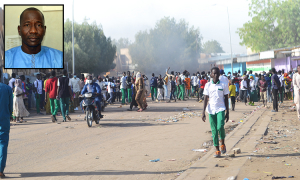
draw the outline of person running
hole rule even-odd
[[[26,94],[22,89],[22,83],[21,79],[16,79],[15,82],[15,88],[14,93],[15,95],[13,101],[13,109],[14,115],[16,118],[16,122],[18,123],[22,123],[23,121],[23,117],[25,117],[29,116],[29,112],[27,111],[25,106],[24,103],[23,99],[25,94]]]
[[[60,101],[60,107],[63,118],[63,122],[66,122],[66,117],[70,122],[71,120],[71,118],[69,116],[69,106],[70,98],[73,99],[73,94],[71,88],[71,82],[67,76],[67,70],[63,70],[63,76],[58,79],[57,84],[58,88],[57,91],[57,95]]]
[[[157,99],[157,101],[161,101],[163,98],[163,81],[161,77],[161,76],[160,74],[157,80],[158,87],[157,85],[158,89],[157,87],[158,90]]]
[[[263,100],[264,107],[268,106],[267,105],[267,92],[268,84],[266,80],[265,81],[265,76],[261,76],[261,80],[259,80],[258,85],[258,86],[260,89],[260,95],[262,102]]]
[[[204,90],[204,106],[202,115],[202,119],[205,123],[206,119],[205,110],[209,115],[209,120],[211,128],[213,138],[213,142],[216,149],[216,151],[214,157],[220,157],[222,152],[222,154],[226,154],[225,137],[225,128],[224,130],[225,121],[228,122],[229,118],[229,114],[228,99],[229,89],[227,84],[220,81],[219,79],[220,75],[220,71],[218,67],[214,67],[211,69],[211,73],[212,81],[206,84]],[[219,147],[219,138],[218,134],[220,135],[221,147]],[[209,105],[208,102],[208,98],[209,100]],[[226,115],[225,113],[226,110]]]
[[[229,94],[231,102],[232,110],[233,112],[235,109],[235,104],[236,90],[236,86],[234,85],[234,81],[236,80],[232,79],[231,81],[231,85],[229,86],[229,90],[230,94]]]
[[[57,95],[57,91],[58,87],[57,84],[58,78],[56,77],[56,73],[53,69],[53,71],[51,71],[51,75],[49,79],[48,79],[45,87],[45,91],[46,93],[49,97],[51,113],[51,118],[53,123],[57,121],[57,120],[56,116],[59,108],[59,101],[56,99]],[[49,100],[47,99],[45,99],[45,102]]]
[[[280,92],[280,89],[281,85],[278,77],[276,73],[276,69],[274,68],[272,68],[272,76],[271,78],[272,82],[272,86],[273,102],[273,110],[270,112],[278,112],[278,92]]]
[[[154,73],[152,73],[152,77],[150,81],[151,96],[153,102],[154,101],[157,99],[157,78],[156,78]]]
[[[10,125],[10,119],[13,112],[13,97],[12,90],[10,86],[4,84],[0,81],[0,110],[0,115],[1,119],[0,124],[0,178],[5,178],[4,170],[6,166],[7,156],[7,150],[9,141]],[[0,78],[1,80],[2,75],[2,71],[0,69]]]

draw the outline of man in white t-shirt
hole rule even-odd
[[[224,130],[225,121],[228,122],[229,118],[229,114],[228,97],[229,91],[228,84],[226,84],[220,81],[219,76],[220,78],[220,71],[218,67],[214,67],[211,69],[211,73],[212,81],[205,84],[203,95],[204,93],[204,106],[202,115],[202,119],[205,123],[206,118],[205,111],[209,114],[209,120],[211,128],[213,139],[214,145],[216,149],[216,153],[215,153],[214,157],[220,157],[222,152],[222,154],[226,154],[225,137],[225,128]],[[220,134],[220,138],[221,146],[219,149],[219,139],[218,134]],[[208,101],[209,99],[209,103],[208,105]],[[225,113],[226,110],[226,115]]]
[[[75,94],[74,103],[74,104],[76,110],[79,105],[80,86],[80,79],[78,78],[77,77],[75,73],[73,76],[74,77],[70,79],[72,89],[74,94]]]
[[[13,92],[14,92],[14,86],[16,75],[15,73],[12,73],[12,77],[9,82],[9,86],[10,86]]]
[[[40,112],[40,104],[42,93],[43,87],[43,83],[41,79],[41,74],[37,74],[36,76],[37,78],[35,82],[34,83],[34,88],[35,86],[34,90],[36,101],[36,106],[37,114],[39,114],[43,115],[44,114]]]
[[[108,103],[112,104],[113,94],[113,90],[112,81],[110,78],[108,81],[107,89],[110,96],[108,100],[107,99]]]

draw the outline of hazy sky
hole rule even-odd
[[[239,45],[240,39],[236,32],[238,28],[242,27],[244,23],[251,19],[248,15],[248,9],[249,0],[213,0],[209,1],[205,0],[187,0],[183,1],[157,0],[126,0],[104,1],[74,0],[74,20],[80,23],[87,17],[90,23],[94,21],[102,25],[105,35],[110,37],[113,39],[118,39],[122,37],[127,38],[134,42],[134,36],[138,31],[153,28],[156,22],[165,16],[173,17],[178,21],[181,19],[185,19],[190,25],[200,29],[204,42],[208,40],[214,39],[220,42],[225,52],[230,52],[230,44],[227,8],[228,6],[232,41],[232,47],[233,53],[246,53],[246,47]],[[52,0],[51,3],[64,4],[64,19],[68,18],[72,19],[72,0]],[[23,4],[25,0],[2,0],[3,4]],[[31,0],[30,4],[50,3],[49,1]]]

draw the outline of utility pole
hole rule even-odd
[[[72,53],[73,67],[73,71],[72,71],[74,75],[75,71],[75,63],[74,48],[74,0],[73,0],[72,15]]]

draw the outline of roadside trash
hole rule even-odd
[[[243,122],[243,120],[240,120],[240,122]]]
[[[249,160],[251,160],[251,157],[248,157]]]
[[[48,133],[44,133],[47,135],[48,135]]]
[[[270,159],[270,157],[265,158],[268,159]]]
[[[250,180],[248,178],[244,178],[244,180]]]
[[[233,120],[229,120],[229,122],[236,122]]]
[[[207,149],[193,149],[193,151],[198,152],[207,152]]]
[[[150,156],[147,154],[145,154],[145,156]]]
[[[88,153],[85,154],[88,155]]]
[[[170,159],[167,161],[176,161],[176,159]]]
[[[288,178],[294,178],[294,176],[288,176]]]
[[[237,178],[234,176],[230,176],[232,177],[228,177],[227,180],[235,180]]]
[[[98,155],[95,159],[99,159]]]
[[[62,124],[59,122],[57,122],[57,124]]]
[[[240,148],[235,148],[233,149],[234,153],[235,154],[240,154],[241,152]]]
[[[235,154],[230,154],[229,157],[235,157]]]
[[[178,122],[178,120],[173,120],[173,122]]]
[[[273,144],[277,144],[279,142],[271,141],[265,141],[262,143]]]
[[[273,176],[272,179],[283,179],[287,177],[281,176]]]
[[[216,164],[215,167],[218,167],[220,165]]]
[[[183,111],[189,111],[191,110],[187,108],[183,108]]]
[[[148,160],[151,162],[157,162],[161,160],[159,159],[156,159],[152,160]]]
[[[287,163],[284,165],[288,166],[292,166],[292,164],[287,164]]]

